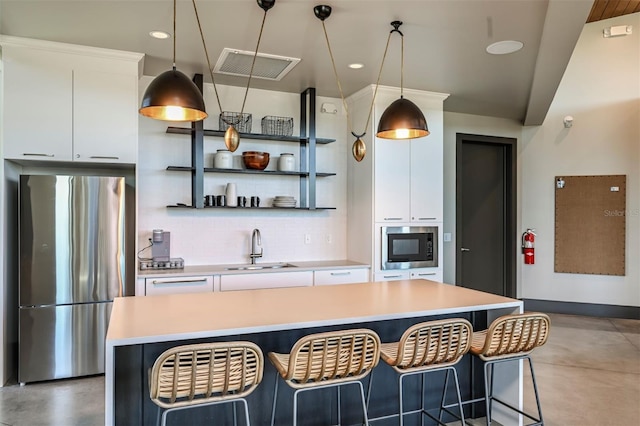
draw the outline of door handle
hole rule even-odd
[[[472,251],[468,248],[466,248],[462,247],[461,250],[463,252],[467,252]]]
[[[333,276],[346,276],[351,274],[352,273],[348,271],[346,272],[331,272],[330,275]]]
[[[38,153],[23,153],[24,156],[29,156],[46,157],[54,157],[54,154]]]

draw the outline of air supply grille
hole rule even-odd
[[[281,80],[300,60],[299,58],[293,58],[267,54],[258,52],[255,63],[253,73],[253,78],[258,78],[277,81]],[[228,48],[224,48],[212,72],[224,74],[248,77],[250,73],[254,52],[248,51],[242,51]]]

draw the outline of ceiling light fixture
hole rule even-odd
[[[378,128],[376,136],[380,138],[398,140],[419,138],[429,135],[427,123],[423,113],[415,104],[403,96],[404,60],[404,35],[399,29],[402,21],[394,21],[390,23],[394,28],[389,34],[398,33],[401,37],[401,67],[400,98],[393,102],[383,113],[378,124]]]
[[[523,43],[519,41],[509,40],[505,40],[503,41],[495,42],[487,47],[486,50],[488,53],[496,55],[501,55],[513,53],[518,51],[522,49]]]
[[[203,95],[194,83],[184,74],[176,69],[176,0],[173,0],[173,68],[157,76],[150,84],[144,93],[139,111],[141,115],[155,119],[169,121],[201,121],[207,117]]]
[[[361,69],[365,66],[361,63],[353,63],[348,65],[348,67],[352,69]]]
[[[242,119],[248,92],[250,85],[261,40],[268,10],[270,10],[275,4],[275,0],[256,0],[259,7],[264,10],[263,18],[248,78],[241,110],[235,122],[230,122],[229,119],[222,115],[223,110],[221,104],[219,95],[217,90],[210,60],[197,10],[195,0],[192,0],[198,26],[201,37],[209,71],[220,113],[220,119],[229,126],[225,132],[224,139],[227,149],[232,152],[235,152],[239,146],[240,141],[240,137],[235,127]]]
[[[327,5],[319,5],[314,7],[314,14],[322,23],[325,38],[332,64],[335,78],[343,104],[344,109],[347,116],[347,124],[351,133],[356,139],[352,146],[352,154],[357,163],[364,159],[366,152],[366,143],[361,139],[366,133],[366,129],[368,129],[378,88],[381,75],[391,36],[391,33],[389,34],[382,60],[371,104],[363,133],[357,134],[354,132],[349,112],[338,76],[336,68],[335,62],[324,22],[331,14],[332,8]]]
[[[156,30],[149,32],[149,35],[154,38],[159,39],[166,39],[170,37],[170,34],[164,31],[159,30]]]

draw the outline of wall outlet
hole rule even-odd
[[[325,240],[327,244],[331,244],[332,242],[332,236],[331,234],[327,234],[326,233]]]
[[[444,233],[443,236],[443,241],[446,242],[451,242],[452,236],[452,234],[450,233]]]
[[[305,234],[305,241],[304,239],[305,243],[306,244],[311,244],[311,234]]]

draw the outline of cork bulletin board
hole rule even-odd
[[[607,175],[605,176],[555,176],[555,272],[566,273],[612,275],[625,276],[626,175]]]

